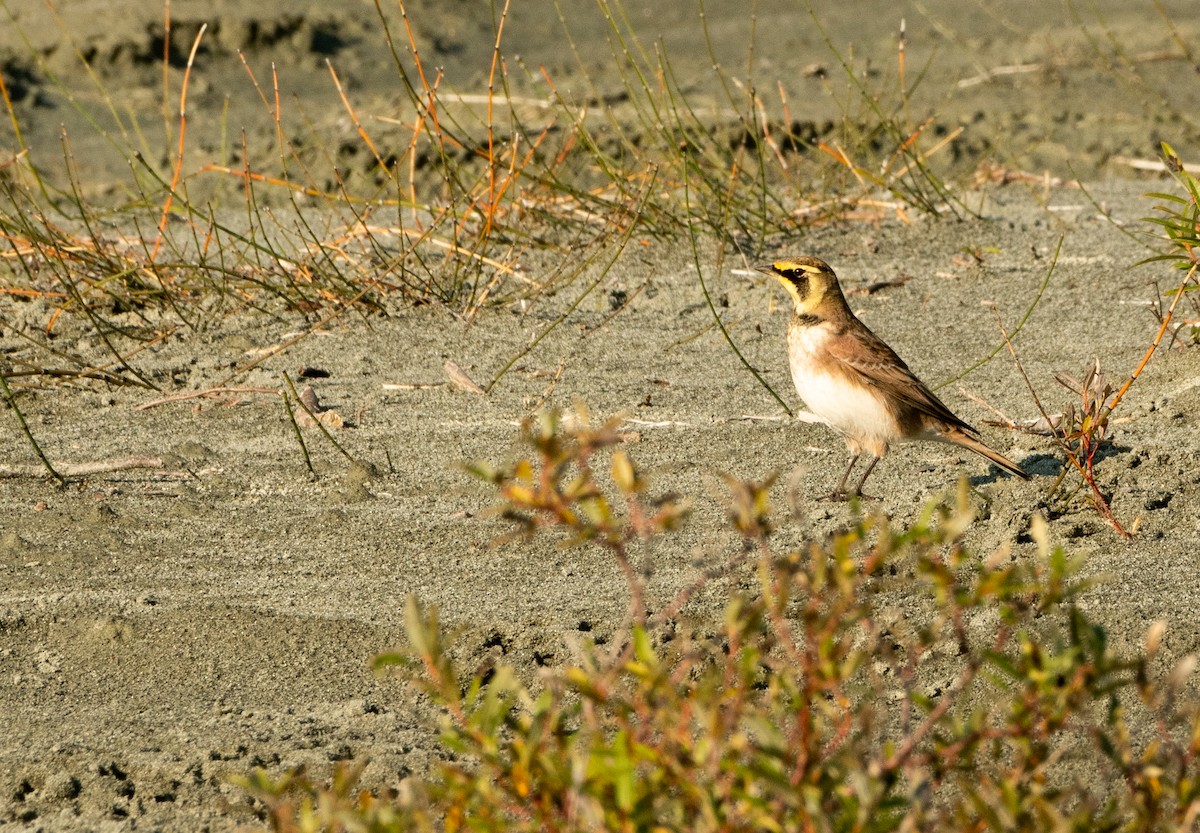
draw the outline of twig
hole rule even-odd
[[[73,464],[58,463],[56,470],[63,477],[77,477],[140,468],[165,468],[165,461],[158,457],[127,457]],[[27,465],[12,465],[0,464],[0,478],[10,478],[33,477],[42,472],[42,467]]]
[[[995,67],[980,74],[959,80],[956,85],[960,89],[971,87],[999,77],[1033,73],[1051,69],[1071,68],[1071,63],[1064,61],[1053,61],[1046,63],[1038,63],[1007,65]],[[1128,57],[1132,63],[1144,63],[1186,60],[1188,55],[1165,50],[1141,53]]]
[[[31,370],[12,370],[6,374],[7,378],[34,377],[44,377],[69,379],[82,378],[94,379],[110,384],[120,386],[141,386],[137,383],[111,373],[102,369],[81,370],[50,368],[36,368]]]
[[[184,392],[152,400],[133,407],[133,411],[142,411],[166,404],[199,398],[214,397],[232,394],[271,394],[278,395],[281,389],[277,387],[218,387]]]
[[[1171,171],[1167,164],[1160,160],[1134,158],[1119,156],[1110,157],[1109,161],[1115,164],[1121,164],[1137,170],[1160,172],[1166,173]],[[1186,164],[1185,168],[1193,168],[1200,167],[1200,165]]]
[[[1038,72],[1047,68],[1046,64],[1020,64],[995,67],[980,74],[959,80],[956,85],[959,89],[963,89],[980,84],[998,77]]]
[[[183,77],[180,96],[179,111],[180,126],[176,162],[173,170],[171,183],[163,209],[158,228],[158,234],[150,254],[150,261],[154,262],[157,258],[163,239],[174,197],[180,181],[184,155],[187,123],[186,106],[189,82],[196,54],[203,36],[207,28],[207,23],[203,23],[198,31],[191,48]]]
[[[1043,417],[1032,419],[1015,420],[1009,417],[986,400],[977,394],[958,385],[957,389],[960,394],[996,415],[998,419],[982,421],[987,424],[1037,436],[1053,436],[1055,431],[1062,421],[1062,414],[1050,415],[1050,423]]]
[[[885,289],[899,287],[903,286],[911,280],[913,276],[905,274],[889,280],[882,280],[871,283],[861,287],[851,287],[846,290],[846,294],[851,295],[872,295]]]
[[[452,359],[446,359],[443,366],[444,371],[450,383],[456,388],[462,391],[474,394],[482,395],[487,392],[480,386]]]

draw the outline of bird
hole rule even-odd
[[[954,414],[884,341],[859,320],[848,306],[834,270],[818,257],[800,256],[757,266],[757,270],[778,279],[792,300],[794,307],[787,330],[788,357],[793,382],[806,407],[844,438],[850,457],[840,482],[828,499],[861,498],[867,478],[892,444],[904,441],[938,441],[953,444],[980,454],[1007,472],[1029,481],[1030,476],[1016,464],[983,443],[977,430]],[[864,452],[872,455],[853,492],[845,490],[854,466]]]

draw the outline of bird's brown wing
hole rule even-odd
[[[857,375],[862,382],[880,389],[921,413],[940,421],[977,435],[977,430],[958,417],[910,371],[905,362],[884,342],[866,327],[862,326],[851,333],[856,338],[835,338],[828,341],[830,357],[842,364],[847,371]]]

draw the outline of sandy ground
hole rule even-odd
[[[153,396],[137,389],[55,388],[22,399],[31,427],[56,461],[83,462],[133,455],[164,456],[166,469],[88,476],[61,490],[36,477],[0,480],[0,822],[45,830],[226,829],[255,820],[245,796],[225,780],[258,764],[273,769],[367,756],[369,785],[423,770],[437,746],[426,706],[366,669],[372,655],[401,643],[403,601],[410,592],[440,609],[466,665],[497,651],[525,670],[566,660],[572,638],[616,628],[628,599],[615,565],[593,549],[560,549],[551,541],[491,548],[500,526],[482,516],[492,496],[455,466],[458,461],[511,455],[518,421],[540,403],[586,401],[594,415],[624,414],[632,456],[650,471],[655,487],[696,496],[695,514],[679,538],[643,554],[663,594],[689,580],[695,559],[737,545],[724,528],[720,475],[782,474],[775,504],[786,507],[785,482],[797,484],[800,514],[779,513],[781,547],[839,527],[850,509],[821,502],[842,464],[842,445],[823,427],[790,421],[716,334],[684,247],[654,241],[622,258],[604,286],[484,397],[443,384],[447,358],[485,382],[559,312],[566,299],[482,313],[472,326],[429,306],[317,332],[238,381],[245,386],[277,387],[282,372],[318,367],[330,374],[312,383],[323,401],[353,422],[337,439],[375,470],[351,465],[316,432],[307,436],[320,477],[309,477],[278,396],[247,394],[146,407]],[[1062,252],[1046,293],[1016,342],[1031,381],[1053,411],[1071,403],[1055,372],[1082,373],[1094,356],[1115,380],[1133,370],[1158,327],[1148,305],[1175,275],[1163,267],[1130,268],[1146,251],[1115,227],[1137,228],[1161,182],[1137,182],[1113,154],[1151,157],[1156,136],[1174,139],[1185,159],[1197,132],[1178,116],[1195,105],[1197,85],[1166,104],[1130,95],[1120,70],[1097,66],[1069,17],[1026,20],[1015,3],[948,28],[951,4],[930,3],[908,14],[911,61],[933,58],[927,101],[951,122],[977,112],[963,141],[964,165],[1004,149],[1002,161],[1065,175],[1066,161],[1087,174],[1105,219],[1077,188],[1012,184],[971,194],[984,220],[925,219],[827,226],[789,244],[785,253],[813,253],[833,263],[849,289],[909,274],[906,284],[852,297],[852,306],[931,384],[956,375],[999,343],[990,303],[1011,327],[1032,302],[1061,237]],[[1141,524],[1135,541],[1121,541],[1083,501],[1047,501],[1062,464],[1050,440],[984,426],[986,440],[1035,476],[1028,484],[994,473],[980,459],[943,446],[902,446],[879,467],[871,482],[880,509],[904,520],[967,473],[986,511],[968,538],[981,553],[1012,545],[1015,558],[1034,557],[1024,532],[1034,512],[1050,514],[1053,540],[1089,557],[1087,571],[1101,579],[1085,602],[1120,647],[1136,647],[1151,620],[1167,619],[1166,662],[1199,647],[1200,553],[1200,350],[1173,349],[1157,355],[1121,407],[1100,472],[1118,518]],[[249,48],[251,62],[291,57],[284,76],[299,88],[312,81],[311,111],[323,114],[325,55],[348,69],[361,96],[395,100],[369,17],[293,11],[290,3],[225,4],[192,104],[201,115],[225,100],[256,130],[266,130],[230,49]],[[294,326],[245,317],[163,345],[139,365],[187,391],[219,383],[233,363],[286,341]],[[793,403],[783,350],[784,294],[734,261],[706,280],[729,304],[721,312],[747,358]],[[96,3],[61,3],[67,22],[109,77],[156,102],[155,15],[136,4],[102,33],[81,27]],[[492,27],[458,4],[414,19],[461,89],[480,83]],[[1003,354],[941,393],[952,408],[976,425],[992,417],[969,393],[1016,419],[1037,415],[1015,366]],[[761,73],[790,73],[815,59],[822,42],[805,14],[763,3],[756,60]],[[892,61],[899,12],[851,18],[846,4],[820,17],[837,45]],[[527,3],[513,11],[508,48],[573,73],[545,3]],[[36,68],[27,67],[20,110],[45,142],[79,116]],[[1169,31],[1151,8],[1098,3],[1132,55],[1171,48]],[[31,4],[16,16],[55,72],[70,72],[61,28]],[[743,60],[747,19],[727,11],[710,15],[711,35],[730,61]],[[696,11],[686,2],[638,25],[662,27],[668,47],[684,53]],[[83,181],[102,194],[119,167],[98,144],[84,159]],[[0,463],[35,464],[30,448],[4,411]],[[1048,68],[958,87],[989,68],[1041,62]],[[200,3],[174,2],[176,23],[200,20]],[[719,586],[690,611],[699,618],[717,612]],[[613,317],[610,297],[642,288],[633,303]],[[585,31],[594,8],[582,2],[566,6]],[[599,37],[584,41],[585,62],[604,60]],[[813,89],[814,119],[837,111]],[[7,329],[0,344],[10,354],[23,344]],[[436,385],[388,391],[385,383]]]

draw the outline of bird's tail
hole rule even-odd
[[[940,438],[947,442],[969,449],[990,460],[1004,470],[1025,480],[1030,480],[1031,476],[1013,462],[989,447],[976,437],[961,430],[955,430],[942,434]]]

